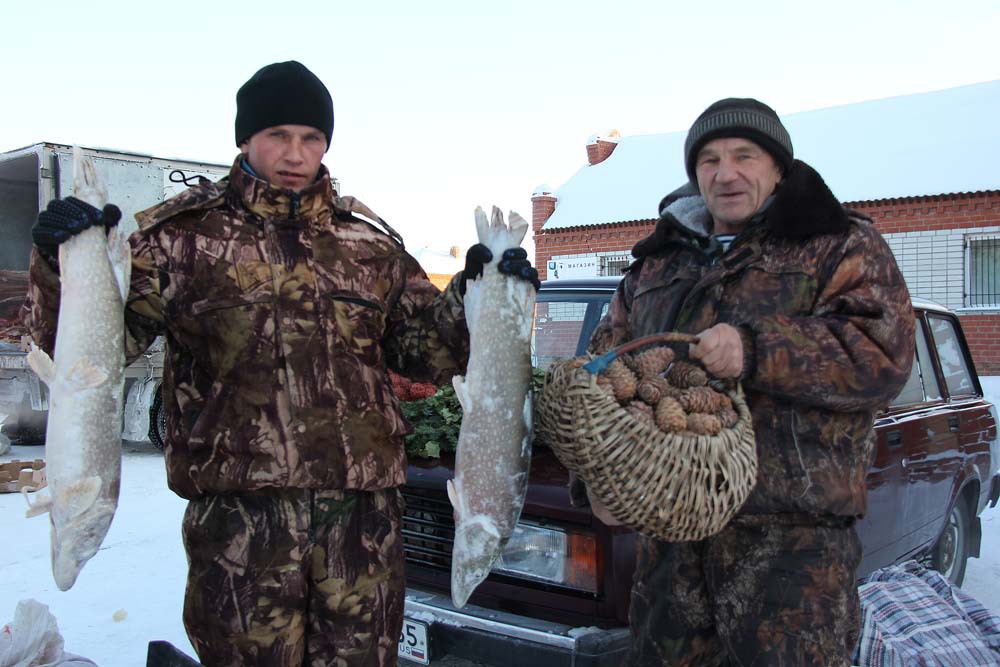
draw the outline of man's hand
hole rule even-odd
[[[728,324],[720,323],[698,334],[699,343],[689,345],[689,353],[692,358],[701,362],[707,371],[712,375],[720,379],[731,378],[737,378],[741,375],[743,368],[743,343],[738,329]]]
[[[107,229],[117,224],[121,217],[121,211],[111,203],[101,210],[74,197],[69,197],[64,199],[51,201],[44,211],[40,213],[31,231],[34,244],[42,250],[54,255],[59,245],[75,235],[94,225],[102,225]]]
[[[524,249],[519,247],[505,250],[501,257],[498,267],[498,272],[528,281],[538,290],[540,286],[537,270],[532,267],[527,259],[527,254]],[[459,284],[459,292],[464,296],[466,289],[466,280],[476,279],[482,276],[484,265],[493,260],[493,255],[489,248],[482,244],[476,244],[469,249],[466,254],[466,262]]]

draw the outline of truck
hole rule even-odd
[[[31,229],[39,212],[52,200],[72,195],[73,163],[72,146],[47,141],[0,153],[0,424],[3,434],[18,443],[42,443],[48,406],[47,389],[26,363],[27,333],[18,321],[18,314],[27,289],[27,273],[32,246]],[[216,180],[228,174],[230,165],[173,158],[163,158],[134,152],[84,147],[82,152],[91,159],[108,186],[110,200],[122,209],[121,227],[127,234],[137,230],[134,214],[182,191],[202,178]],[[155,426],[162,421],[162,397],[159,391],[163,366],[163,342],[159,339],[146,353],[127,368],[123,422],[123,440],[149,440],[162,448],[161,432]]]
[[[455,526],[445,488],[454,471],[454,454],[410,460],[403,531],[407,578],[406,616],[398,650],[401,658],[420,664],[448,655],[490,665],[603,666],[619,665],[629,646],[627,611],[635,564],[635,533],[623,526],[608,527],[587,509],[573,506],[568,491],[569,474],[549,449],[534,448],[527,494],[519,524],[488,577],[461,610],[452,605],[449,593],[450,553]],[[913,311],[916,322],[916,355],[909,380],[895,400],[879,412],[875,421],[876,455],[868,476],[868,512],[856,526],[865,550],[857,574],[860,578],[882,567],[914,558],[938,570],[957,585],[963,581],[967,558],[979,556],[981,533],[979,514],[1000,497],[1000,455],[996,409],[985,397],[958,317],[944,307],[914,297]],[[545,280],[538,294],[532,352],[533,365],[543,369],[556,360],[584,354],[592,332],[604,314],[620,278]]]

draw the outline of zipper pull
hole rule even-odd
[[[299,213],[300,201],[300,197],[298,193],[291,194],[290,209],[290,218],[295,219]]]

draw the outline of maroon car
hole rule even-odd
[[[445,482],[453,476],[453,457],[411,462],[405,494],[407,505],[404,529],[408,581],[407,617],[399,648],[401,657],[426,664],[430,656],[457,655],[493,665],[617,665],[628,645],[627,611],[634,564],[634,534],[627,529],[606,527],[587,510],[571,507],[567,490],[568,473],[546,448],[534,449],[529,488],[519,526],[489,576],[461,611],[451,605],[449,591],[451,545],[454,531],[452,509],[445,492]],[[996,411],[984,396],[958,320],[948,309],[914,298],[917,323],[916,355],[911,377],[895,401],[881,410],[876,420],[877,454],[869,476],[868,514],[857,526],[865,549],[858,575],[911,558],[923,559],[957,583],[963,580],[967,558],[979,555],[981,531],[979,513],[1000,494]],[[543,369],[553,361],[583,353],[590,336],[606,309],[620,278],[545,281],[538,295],[532,362]]]

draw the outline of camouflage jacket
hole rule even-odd
[[[468,354],[468,333],[456,279],[441,293],[397,240],[359,217],[378,218],[357,200],[335,196],[325,166],[318,181],[297,195],[273,187],[243,171],[237,159],[227,180],[199,185],[136,216],[140,229],[130,238],[133,249],[131,291],[126,304],[127,347],[130,360],[142,353],[159,333],[166,337],[166,358],[163,387],[167,412],[166,456],[169,486],[182,497],[273,488],[302,488],[372,490],[404,484],[406,469],[403,437],[409,430],[387,376],[387,367],[416,380],[442,383],[464,368]],[[40,346],[52,350],[58,306],[58,277],[36,251],[31,268],[32,284],[24,318]]]
[[[635,257],[590,345],[596,352],[640,336],[671,330],[697,333],[717,323],[726,322],[740,329],[745,359],[742,382],[753,417],[759,461],[757,484],[742,511],[749,514],[802,513],[813,515],[860,516],[866,510],[866,477],[874,452],[873,418],[875,411],[888,405],[908,377],[914,349],[914,321],[908,291],[890,249],[869,221],[843,209],[816,171],[797,160],[763,215],[736,237],[727,252],[707,233],[712,219],[699,195],[669,200],[653,233],[634,247]]]

